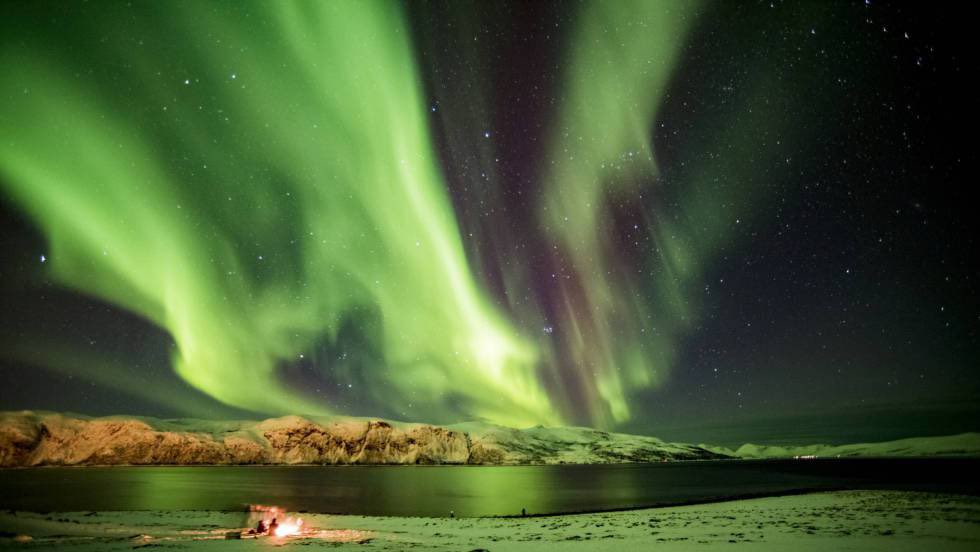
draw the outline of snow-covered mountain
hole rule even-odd
[[[701,444],[700,447],[728,456],[750,459],[787,458],[825,458],[865,456],[870,457],[935,456],[980,456],[980,433],[964,433],[956,435],[932,437],[911,438],[885,442],[838,445],[826,445],[820,444],[800,446],[784,446],[745,444],[733,450],[727,448]]]
[[[358,419],[316,420],[293,416],[265,420],[223,422],[122,417],[91,418],[50,413],[25,411],[0,413],[0,467],[56,465],[257,464],[505,464],[604,463],[721,458],[725,456],[696,446],[665,443],[655,438],[609,433],[583,428],[535,428],[519,430],[474,423],[449,427]]]
[[[515,429],[481,423],[465,423],[449,426],[454,430],[466,433],[470,439],[470,463],[501,464],[621,463],[725,458],[730,455],[709,451],[704,447],[686,444],[670,443],[651,437],[606,432],[589,428],[571,427]]]

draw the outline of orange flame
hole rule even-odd
[[[275,530],[274,536],[279,537],[286,537],[299,533],[302,527],[303,520],[298,518],[294,520],[293,518],[289,518],[278,525]]]

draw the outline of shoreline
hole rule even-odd
[[[834,487],[836,488],[801,488],[782,491],[747,493],[673,502],[663,502],[623,507],[567,511],[539,512],[523,514],[431,516],[433,515],[362,514],[334,511],[319,511],[297,510],[296,514],[307,515],[345,517],[364,517],[394,519],[443,520],[490,519],[511,520],[582,516],[634,512],[644,510],[656,510],[722,504],[756,500],[840,493],[915,493],[946,496],[980,500],[980,492],[973,493],[965,491],[959,492],[913,491],[875,488]],[[218,509],[202,510],[190,508],[174,509],[145,509],[135,510],[117,509],[69,510],[49,509],[45,510],[11,509],[0,506],[1,511],[37,514],[69,514],[83,512],[98,512],[102,513],[117,512],[210,512],[225,514],[246,514],[250,511],[246,508],[236,509]]]
[[[360,463],[194,463],[180,464],[158,463],[137,463],[89,464],[85,463],[63,464],[54,464],[50,463],[25,466],[0,466],[0,472],[43,469],[126,468],[285,468],[293,467],[302,468],[397,468],[498,468],[551,467],[644,466],[715,463],[770,464],[775,463],[794,462],[815,464],[816,463],[846,461],[908,461],[912,462],[937,460],[944,461],[956,460],[971,461],[980,461],[980,455],[972,454],[881,456],[864,455],[806,458],[782,457],[751,458],[747,457],[677,459],[660,461],[612,462],[600,462],[522,463]]]
[[[358,514],[328,511],[314,511],[300,510],[296,512],[305,515],[346,516],[442,520],[440,519],[529,519],[616,513],[726,503],[731,502],[841,492],[874,492],[882,489],[845,488],[795,489],[784,491],[749,493],[730,495],[722,495],[709,498],[684,501],[655,503],[624,507],[567,511],[539,512],[524,514],[477,515],[473,516],[463,515],[453,516]],[[90,510],[59,510],[55,509],[39,510],[5,508],[0,505],[0,510],[39,514],[47,514],[60,513],[65,514],[86,511],[105,512],[166,511],[179,512],[206,511],[227,514],[240,514],[247,513],[249,509],[214,509],[210,510],[184,509],[163,509],[119,510],[114,509]],[[968,493],[933,493],[967,497],[980,496]]]

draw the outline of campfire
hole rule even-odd
[[[314,527],[314,523],[306,521],[298,516],[289,514],[286,510],[276,506],[250,505],[244,529],[231,531],[223,530],[219,531],[224,539],[263,539],[267,538],[278,544],[294,539],[313,539],[323,541],[339,543],[363,543],[370,542],[374,537],[373,533],[354,529],[331,529]]]
[[[279,523],[277,527],[272,532],[272,536],[279,537],[286,537],[302,533],[301,532],[303,520],[299,518],[293,518],[291,517],[286,519],[286,521]]]
[[[303,518],[287,515],[286,511],[275,506],[251,505],[248,525],[253,528],[248,533],[258,536],[267,536],[277,538],[283,538],[299,536],[304,536],[310,531],[305,528]]]

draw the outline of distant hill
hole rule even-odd
[[[728,448],[706,445],[699,446],[726,456],[749,459],[811,457],[831,458],[836,457],[896,457],[919,456],[980,456],[980,433],[964,433],[956,435],[933,437],[910,438],[886,442],[840,445],[777,446],[765,445],[745,444],[734,450]]]

